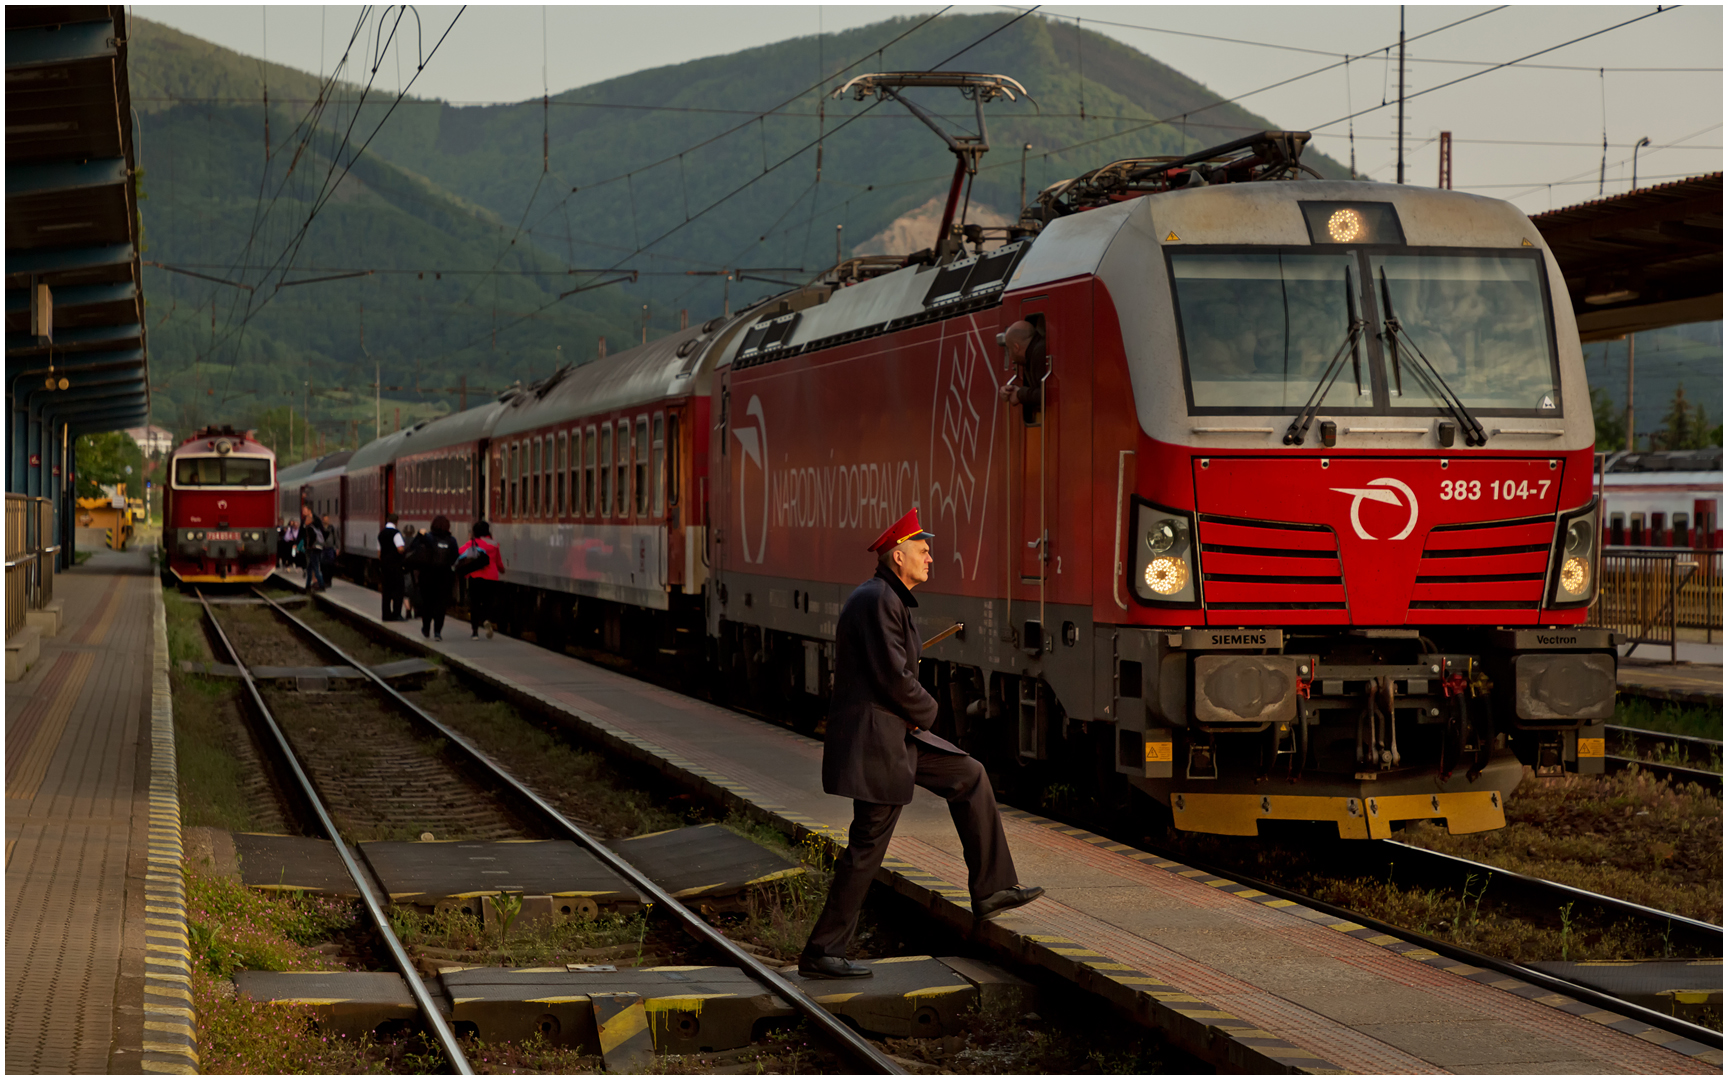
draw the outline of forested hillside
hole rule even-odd
[[[177,270],[146,270],[157,419],[179,429],[204,421],[239,421],[281,432],[291,405],[301,431],[306,407],[328,447],[372,437],[374,370],[381,371],[383,428],[458,405],[458,385],[490,391],[596,355],[600,337],[619,348],[721,310],[722,280],[687,272],[744,269],[729,287],[733,305],[779,287],[755,277],[798,282],[834,262],[838,225],[847,252],[944,191],[953,161],[938,138],[896,105],[826,99],[820,93],[863,71],[940,67],[1005,73],[1024,83],[1032,99],[986,106],[992,146],[971,197],[1011,217],[1027,192],[1117,157],[1184,152],[1304,118],[1266,119],[1216,101],[1202,84],[1109,38],[1031,16],[989,37],[1011,16],[994,13],[889,22],[633,74],[538,101],[468,108],[409,98],[386,117],[395,93],[343,84],[319,105],[320,77],[244,57],[143,19],[134,19],[131,79],[141,127],[147,259]],[[960,131],[973,126],[972,107],[953,91],[925,91],[917,99]],[[637,282],[566,293],[609,278],[578,270],[638,270]],[[1339,164],[1314,153],[1304,160],[1328,176],[1345,174]],[[432,62],[462,63],[457,49]]]

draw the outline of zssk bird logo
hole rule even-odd
[[[1411,534],[1417,521],[1419,512],[1417,499],[1410,487],[1401,481],[1391,478],[1378,478],[1368,482],[1369,486],[1361,488],[1332,488],[1331,490],[1354,497],[1350,512],[1350,519],[1357,535],[1364,540],[1382,539],[1371,534],[1362,525],[1360,514],[1364,500],[1389,505],[1396,507],[1407,504],[1409,517],[1402,530],[1388,539],[1403,540]]]

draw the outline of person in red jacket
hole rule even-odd
[[[470,622],[472,630],[471,638],[478,638],[483,627],[487,639],[494,637],[495,623],[492,617],[496,612],[498,581],[505,571],[500,550],[490,536],[489,523],[481,518],[472,525],[472,539],[463,548],[459,558],[473,550],[483,551],[487,557],[487,566],[468,575]]]

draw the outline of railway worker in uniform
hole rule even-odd
[[[419,596],[416,606],[422,622],[422,635],[440,641],[447,608],[450,600],[454,578],[452,569],[457,557],[457,543],[451,534],[449,520],[443,515],[438,515],[431,523],[430,530],[417,536],[409,549],[407,561],[416,571]]]
[[[380,559],[380,576],[382,612],[382,622],[401,621],[404,596],[404,558],[407,542],[398,528],[398,514],[391,513],[386,516],[385,525],[378,535]]]
[[[883,859],[900,814],[919,785],[944,798],[962,842],[975,918],[983,919],[1033,901],[1044,889],[1019,885],[991,785],[981,763],[930,731],[939,707],[917,678],[921,645],[910,609],[918,606],[910,590],[928,580],[933,563],[928,542],[934,536],[920,527],[915,509],[882,534],[869,548],[878,558],[876,573],[853,592],[841,610],[836,633],[836,669],[823,758],[823,790],[854,799],[854,816],[828,897],[798,963],[801,976],[837,979],[868,977],[872,972],[845,959],[870,884]]]

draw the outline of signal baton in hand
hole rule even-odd
[[[927,651],[935,645],[952,636],[964,630],[964,623],[956,623],[928,640],[923,642],[922,649]]]

